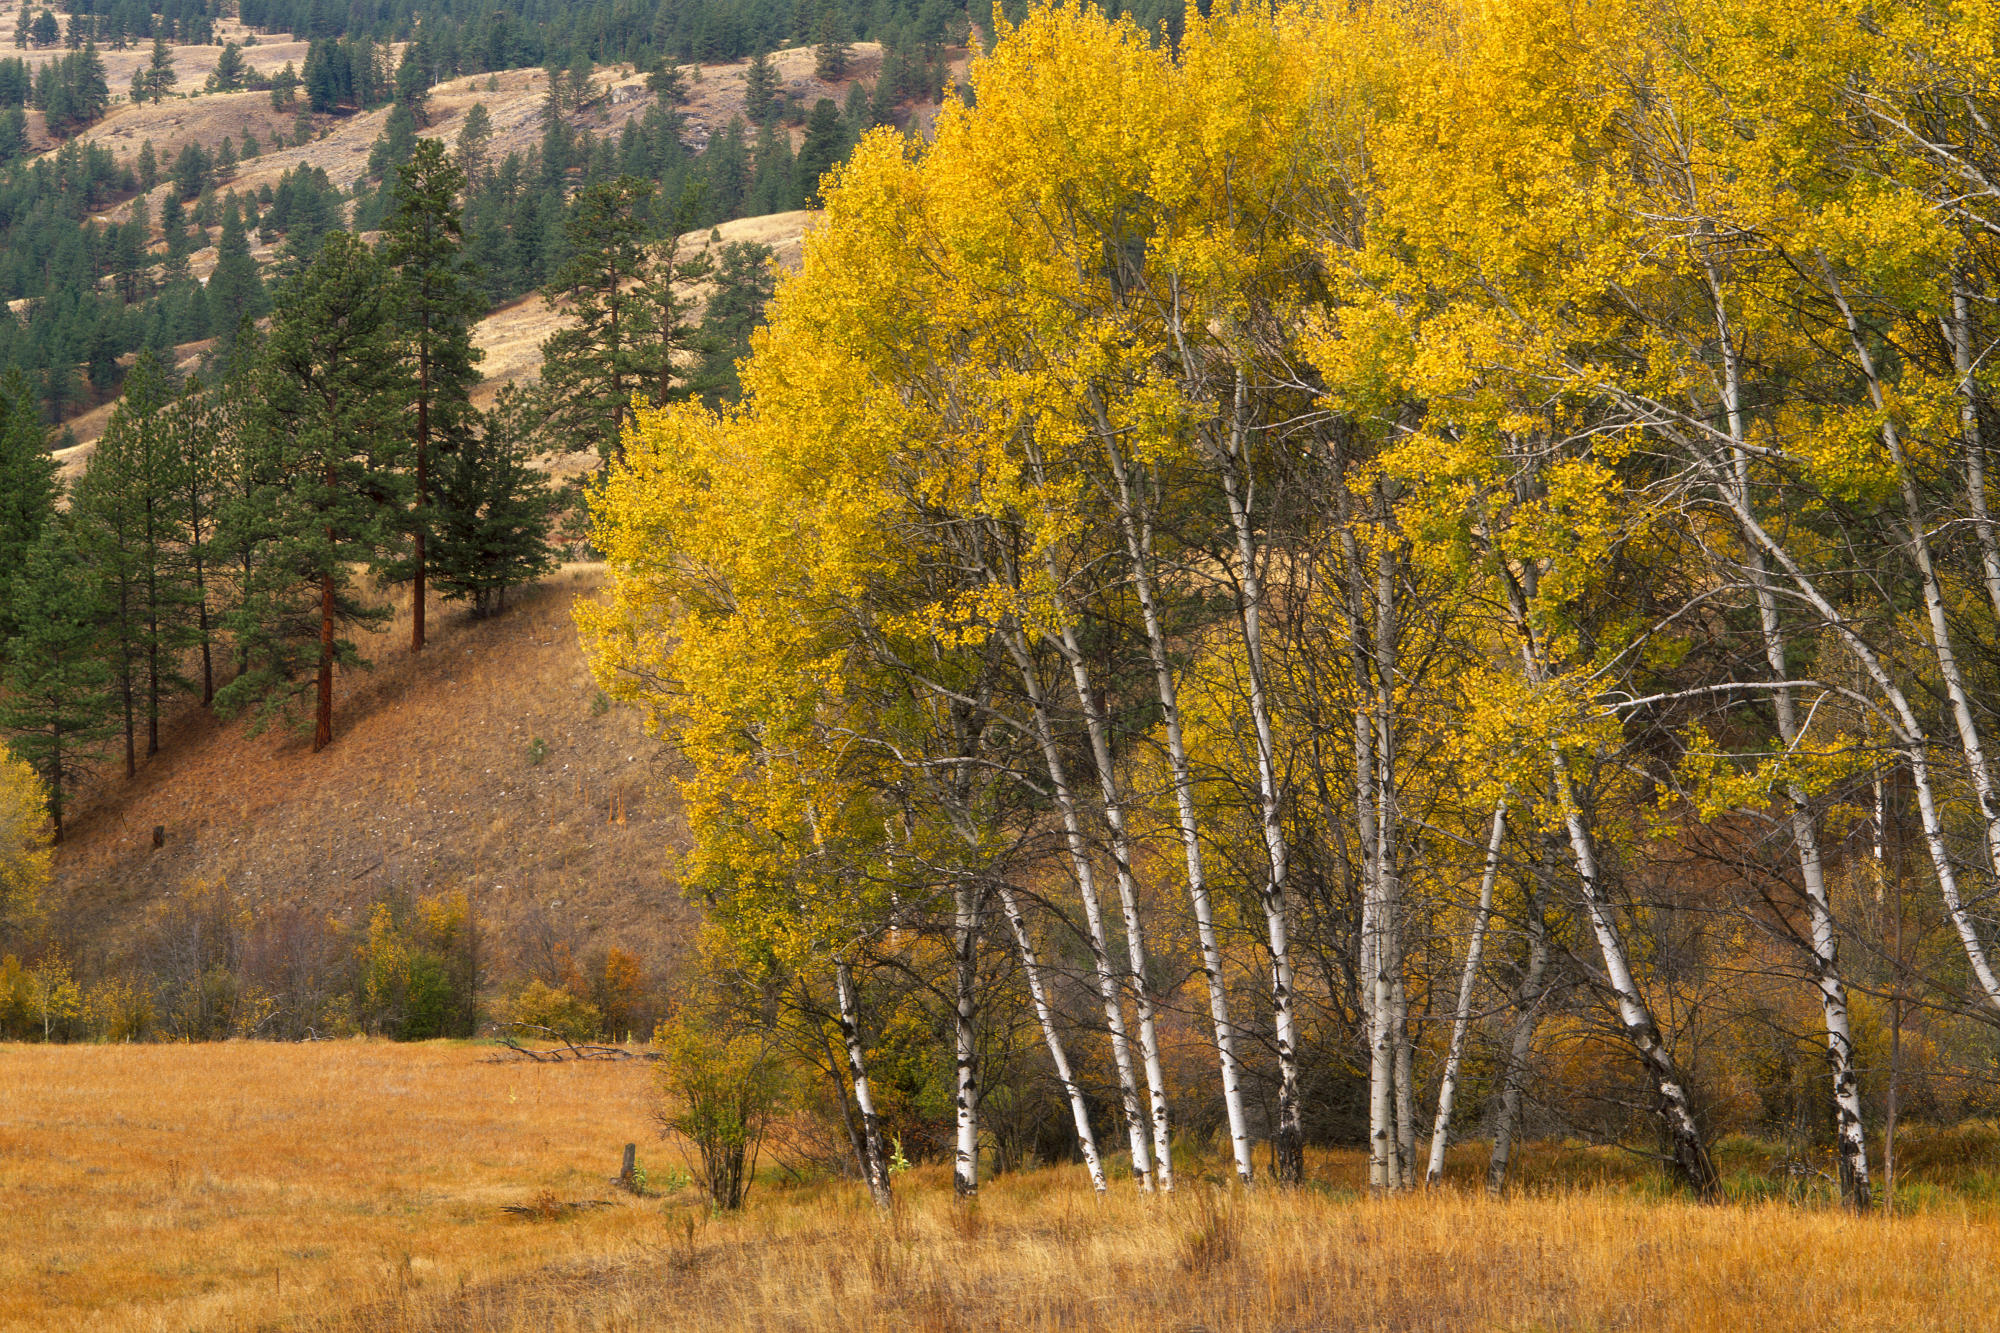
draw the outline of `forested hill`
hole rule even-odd
[[[72,969],[85,988],[138,987],[168,1029],[214,1034],[265,1021],[244,1009],[167,999],[157,952],[184,925],[223,951],[195,968],[235,969],[259,930],[304,931],[333,954],[382,907],[407,925],[418,901],[462,903],[510,987],[529,973],[567,985],[554,956],[632,976],[671,957],[683,932],[655,852],[677,839],[632,721],[587,680],[567,604],[593,586],[580,486],[617,453],[635,401],[731,403],[742,358],[781,269],[796,266],[821,179],[872,129],[924,136],[968,57],[965,13],[801,11],[814,38],[684,51],[671,5],[628,34],[591,6],[538,13],[404,6],[368,22],[320,8],[84,4],[62,11],[0,6],[0,198],[0,739],[0,788],[32,794],[57,845],[53,880],[38,902],[0,891],[0,1030],[13,1031],[23,967]],[[406,1035],[441,1029],[382,1013],[353,1022]],[[332,1021],[302,998],[281,1025],[294,1033]],[[462,1001],[490,975],[474,968],[454,983]],[[252,933],[201,926],[211,908]],[[540,972],[517,956],[539,940]]]

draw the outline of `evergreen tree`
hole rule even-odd
[[[472,345],[472,325],[483,311],[484,299],[465,259],[459,201],[465,178],[437,139],[421,140],[395,186],[395,209],[388,222],[386,254],[400,277],[399,312],[409,358],[414,506],[411,520],[412,652],[423,649],[425,636],[427,530],[431,524],[429,474],[436,440],[457,440],[465,433],[471,414],[469,391],[479,377],[476,365],[480,352]]]
[[[137,160],[137,177],[140,190],[150,191],[158,184],[159,176],[158,158],[150,137],[143,142]]]
[[[292,109],[295,104],[300,80],[293,63],[288,61],[278,73],[272,77],[270,92],[271,103],[274,109],[284,111]]]
[[[232,409],[228,406],[228,389],[218,392],[190,382],[163,413],[167,451],[179,464],[174,470],[176,488],[170,502],[180,541],[178,556],[187,606],[193,617],[188,638],[201,655],[201,702],[208,707],[215,695],[214,637],[214,606],[218,516],[224,501]],[[245,331],[234,335],[231,342],[242,351],[247,340],[254,341],[254,330],[245,319]]]
[[[236,91],[244,88],[249,76],[249,70],[238,43],[230,42],[225,45],[218,58],[217,65],[207,81],[207,88],[211,91]]]
[[[169,48],[164,37],[155,37],[149,63],[145,69],[145,92],[157,104],[177,82],[179,77]]]
[[[12,619],[18,580],[26,567],[26,559],[54,515],[59,486],[55,463],[47,448],[38,405],[25,375],[19,368],[10,369],[0,383],[0,644],[10,639],[23,628]]]
[[[686,234],[693,229],[701,192],[698,182],[689,181],[675,205],[666,233],[648,249],[640,291],[646,303],[647,323],[639,347],[651,370],[644,383],[650,401],[657,406],[688,397],[690,377],[698,370],[705,347],[699,329],[691,317],[699,304],[691,290],[709,278],[714,264],[707,249],[690,244]]]
[[[400,423],[404,384],[393,324],[398,291],[382,259],[350,233],[336,231],[327,237],[309,265],[281,288],[255,388],[247,465],[252,491],[233,511],[233,522],[248,526],[255,552],[240,602],[225,619],[247,656],[246,670],[215,696],[224,712],[254,710],[256,726],[265,726],[312,689],[313,750],[332,743],[333,669],[365,665],[354,642],[339,635],[345,626],[382,624],[392,608],[366,600],[354,577],[358,566],[378,567],[397,550],[409,496]]]
[[[547,538],[558,500],[543,474],[529,465],[526,397],[511,385],[503,389],[493,411],[483,416],[483,428],[440,459],[436,477],[434,576],[439,591],[447,598],[471,601],[475,617],[484,617],[504,607],[506,590],[544,575],[555,563]]]
[[[753,57],[745,73],[744,105],[746,118],[754,125],[764,125],[774,112],[773,98],[778,84],[777,73],[768,53],[760,49]]]
[[[821,11],[816,35],[815,58],[815,76],[823,82],[834,83],[846,79],[851,60],[852,51],[846,22],[837,4],[828,2]]]
[[[136,775],[138,726],[144,720],[149,757],[159,750],[158,724],[166,695],[185,686],[175,669],[188,600],[177,576],[179,467],[163,414],[169,398],[164,374],[151,358],[140,359],[74,493],[70,510],[76,543],[96,588],[95,599],[103,610],[103,646],[122,717],[127,778]]]
[[[488,164],[488,156],[493,135],[490,116],[483,101],[475,104],[467,111],[456,141],[456,160],[469,188],[476,189],[484,178]]]
[[[252,255],[237,201],[233,193],[224,206],[216,267],[207,285],[211,316],[225,341],[233,339],[242,320],[260,318],[268,312],[268,300],[258,266]]]
[[[0,696],[0,726],[10,733],[12,751],[35,770],[46,788],[55,841],[61,842],[66,796],[82,785],[91,764],[102,758],[101,742],[115,732],[115,701],[108,690],[109,670],[99,654],[95,589],[64,522],[48,522],[20,566],[8,612],[18,629],[8,643],[7,689]]]
[[[715,288],[704,313],[702,328],[705,358],[700,377],[702,396],[710,406],[736,401],[741,392],[736,363],[749,354],[750,333],[763,321],[764,310],[775,290],[774,256],[769,247],[738,241],[721,247],[715,274]]]
[[[645,333],[645,297],[631,285],[640,276],[647,260],[643,211],[655,191],[651,184],[632,177],[620,177],[580,191],[564,228],[572,255],[542,291],[549,300],[562,302],[572,323],[544,340],[542,385],[548,427],[565,449],[596,448],[602,457],[611,458],[621,452],[620,432],[629,412],[631,396],[650,367],[642,349]]]
[[[821,98],[815,104],[797,155],[794,178],[800,190],[800,207],[819,208],[821,178],[844,158],[850,146],[845,126],[832,99]]]

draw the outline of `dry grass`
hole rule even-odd
[[[376,669],[338,675],[334,746],[314,756],[302,736],[281,730],[254,737],[191,706],[164,731],[162,751],[128,783],[114,765],[102,777],[58,854],[53,907],[78,956],[114,968],[152,903],[191,884],[224,882],[250,905],[300,905],[337,915],[353,913],[388,885],[424,892],[464,888],[497,940],[519,939],[523,920],[542,914],[585,946],[620,944],[651,960],[668,961],[685,940],[692,912],[662,868],[684,831],[666,754],[629,709],[604,706],[585,666],[569,610],[576,597],[597,594],[602,566],[577,564],[524,592],[506,614],[482,623],[434,603],[429,647],[416,659],[407,653],[407,605],[384,634],[363,636],[362,648]],[[152,848],[154,826],[165,826],[165,848]]]
[[[897,1215],[878,1218],[854,1185],[762,1186],[743,1215],[712,1219],[689,1193],[635,1201],[607,1188],[621,1142],[638,1141],[657,1182],[671,1157],[651,1140],[645,1070],[633,1064],[551,1066],[489,1063],[480,1047],[353,1042],[304,1045],[0,1048],[0,1327],[28,1329],[312,1328],[337,1333],[433,1330],[1272,1329],[1982,1329],[2000,1304],[1994,1211],[1958,1200],[1892,1219],[1773,1204],[1704,1208],[1633,1185],[1566,1186],[1595,1159],[1586,1152],[1529,1147],[1527,1193],[1499,1204],[1456,1189],[1409,1200],[1368,1201],[1346,1187],[1361,1167],[1354,1153],[1317,1155],[1308,1191],[1234,1196],[1202,1182],[1195,1162],[1174,1199],[1093,1201],[1078,1171],[1054,1168],[989,1181],[976,1208],[954,1205],[943,1170],[925,1167],[900,1178]],[[508,1219],[504,1205],[607,1198],[614,1204],[545,1222]],[[1454,1174],[1476,1179],[1483,1153],[1475,1144],[1454,1155]]]
[[[633,1243],[658,1228],[657,1213],[638,1206],[596,1210],[550,1226],[508,1220],[499,1210],[550,1190],[564,1200],[604,1196],[624,1141],[652,1145],[645,1079],[632,1064],[568,1066],[481,1063],[485,1052],[460,1045],[346,1041],[301,1045],[0,1047],[0,1305],[0,1328],[230,1329],[350,1303],[354,1293],[457,1288],[539,1264]]]

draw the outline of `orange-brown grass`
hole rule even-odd
[[[647,1079],[637,1064],[488,1063],[489,1050],[462,1045],[346,1041],[297,1045],[234,1043],[199,1046],[0,1046],[0,1327],[8,1328],[215,1329],[251,1326],[350,1305],[358,1293],[456,1289],[557,1260],[628,1248],[660,1230],[658,1209],[640,1204],[592,1210],[555,1223],[517,1220],[500,1211],[549,1191],[561,1201],[606,1197],[625,1141],[653,1147]]]
[[[1099,1204],[1075,1169],[1046,1170],[987,1183],[976,1209],[954,1203],[944,1174],[927,1168],[904,1178],[896,1216],[879,1218],[853,1187],[764,1194],[738,1217],[636,1229],[622,1249],[465,1292],[376,1288],[374,1300],[313,1320],[326,1333],[676,1329],[816,1333],[843,1330],[1199,1330],[1720,1329],[1909,1330],[1989,1328],[2000,1293],[1993,1218],[1959,1211],[1864,1219],[1776,1204],[1714,1207],[1609,1189],[1539,1192],[1498,1202],[1456,1188],[1392,1201],[1313,1191],[1243,1195],[1200,1184],[1151,1202],[1121,1191]]]
[[[1498,1203],[1457,1187],[1406,1200],[1370,1200],[1345,1187],[1362,1165],[1356,1153],[1315,1154],[1308,1190],[1241,1195],[1213,1185],[1214,1164],[1188,1163],[1176,1197],[1142,1201],[1122,1187],[1098,1203],[1073,1167],[1014,1174],[986,1182],[976,1208],[954,1203],[944,1169],[926,1166],[899,1177],[895,1216],[879,1217],[851,1183],[762,1184],[742,1214],[713,1218],[689,1190],[637,1200],[608,1188],[622,1142],[637,1141],[657,1183],[673,1157],[653,1140],[648,1070],[640,1065],[492,1063],[488,1047],[352,1043],[0,1048],[0,1327],[106,1329],[312,1328],[326,1333],[535,1330],[1162,1329],[1979,1329],[2000,1305],[1999,1226],[1991,1206],[1944,1200],[1895,1218],[1768,1203],[1705,1208],[1662,1193],[1587,1150],[1527,1146],[1523,1194]],[[612,1200],[553,1220],[519,1220],[501,1210],[538,1201]],[[1471,1144],[1453,1152],[1453,1175],[1476,1181],[1484,1150]]]

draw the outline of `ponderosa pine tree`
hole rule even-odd
[[[176,490],[170,502],[181,543],[176,555],[191,622],[186,635],[201,657],[200,697],[204,707],[212,705],[216,686],[217,537],[220,512],[226,498],[228,452],[231,420],[240,411],[226,402],[226,380],[217,388],[189,382],[163,412],[167,450],[178,463],[175,470]],[[254,342],[254,329],[246,322],[234,345],[243,351],[245,337]]]
[[[102,758],[102,741],[116,732],[117,701],[109,690],[110,672],[101,654],[97,586],[83,562],[65,522],[50,522],[26,556],[14,586],[13,618],[21,627],[10,641],[5,692],[0,694],[0,725],[10,734],[12,751],[35,770],[46,789],[55,840],[61,842],[66,798],[86,780],[91,765]]]
[[[412,585],[411,652],[423,649],[426,631],[427,539],[434,522],[430,509],[430,472],[437,441],[452,441],[462,448],[469,433],[470,389],[478,379],[477,362],[482,354],[472,343],[471,328],[485,302],[464,254],[459,197],[465,177],[437,139],[419,141],[397,177],[393,192],[394,209],[387,223],[386,259],[398,271],[400,315],[412,382],[409,389],[413,496],[409,574]]]
[[[26,567],[26,558],[55,513],[55,503],[59,490],[55,463],[46,446],[39,406],[22,370],[13,367],[0,382],[0,645],[22,628],[13,619],[14,588]]]
[[[252,256],[237,199],[232,193],[224,205],[216,266],[207,285],[211,317],[225,342],[232,341],[244,319],[260,319],[268,312],[269,302],[257,263]]]
[[[191,597],[182,577],[181,473],[186,466],[166,421],[171,392],[163,371],[149,358],[142,358],[128,378],[124,393],[75,490],[70,513],[77,546],[98,588],[97,600],[104,609],[104,647],[123,714],[126,776],[136,774],[138,729],[143,720],[148,757],[158,752],[162,706],[171,692],[188,687],[177,671],[178,651],[185,646]]]
[[[768,52],[760,49],[753,56],[745,72],[744,101],[744,116],[751,124],[762,126],[774,112],[773,97],[778,84],[778,77]]]
[[[505,608],[507,589],[531,582],[555,566],[548,537],[559,498],[544,474],[530,465],[528,411],[522,392],[511,384],[502,390],[493,409],[480,417],[481,429],[467,432],[439,458],[434,474],[435,493],[431,511],[435,545],[432,561],[435,584],[444,597],[471,602],[476,619]]]
[[[407,379],[394,325],[397,284],[383,259],[350,233],[338,230],[326,238],[310,265],[281,288],[254,384],[245,465],[250,493],[231,507],[231,522],[248,530],[233,540],[252,554],[240,602],[225,619],[247,660],[244,671],[215,697],[224,712],[252,711],[259,728],[278,718],[311,691],[312,750],[322,750],[333,741],[333,671],[365,665],[355,644],[339,632],[350,625],[380,625],[393,614],[389,605],[368,600],[355,579],[359,567],[378,567],[401,552],[410,494],[402,423]]]
[[[544,341],[542,383],[547,434],[567,449],[595,448],[603,459],[620,454],[620,434],[629,416],[632,395],[654,365],[644,349],[648,336],[647,298],[633,285],[647,264],[646,210],[655,186],[628,175],[586,187],[578,194],[564,227],[572,255],[542,290],[548,300],[559,302],[572,323]]]
[[[763,320],[764,310],[774,292],[776,276],[772,251],[767,247],[746,241],[722,244],[714,271],[714,287],[703,313],[702,327],[703,353],[700,387],[703,400],[711,406],[735,400],[741,393],[737,363],[749,353],[750,334]]]

